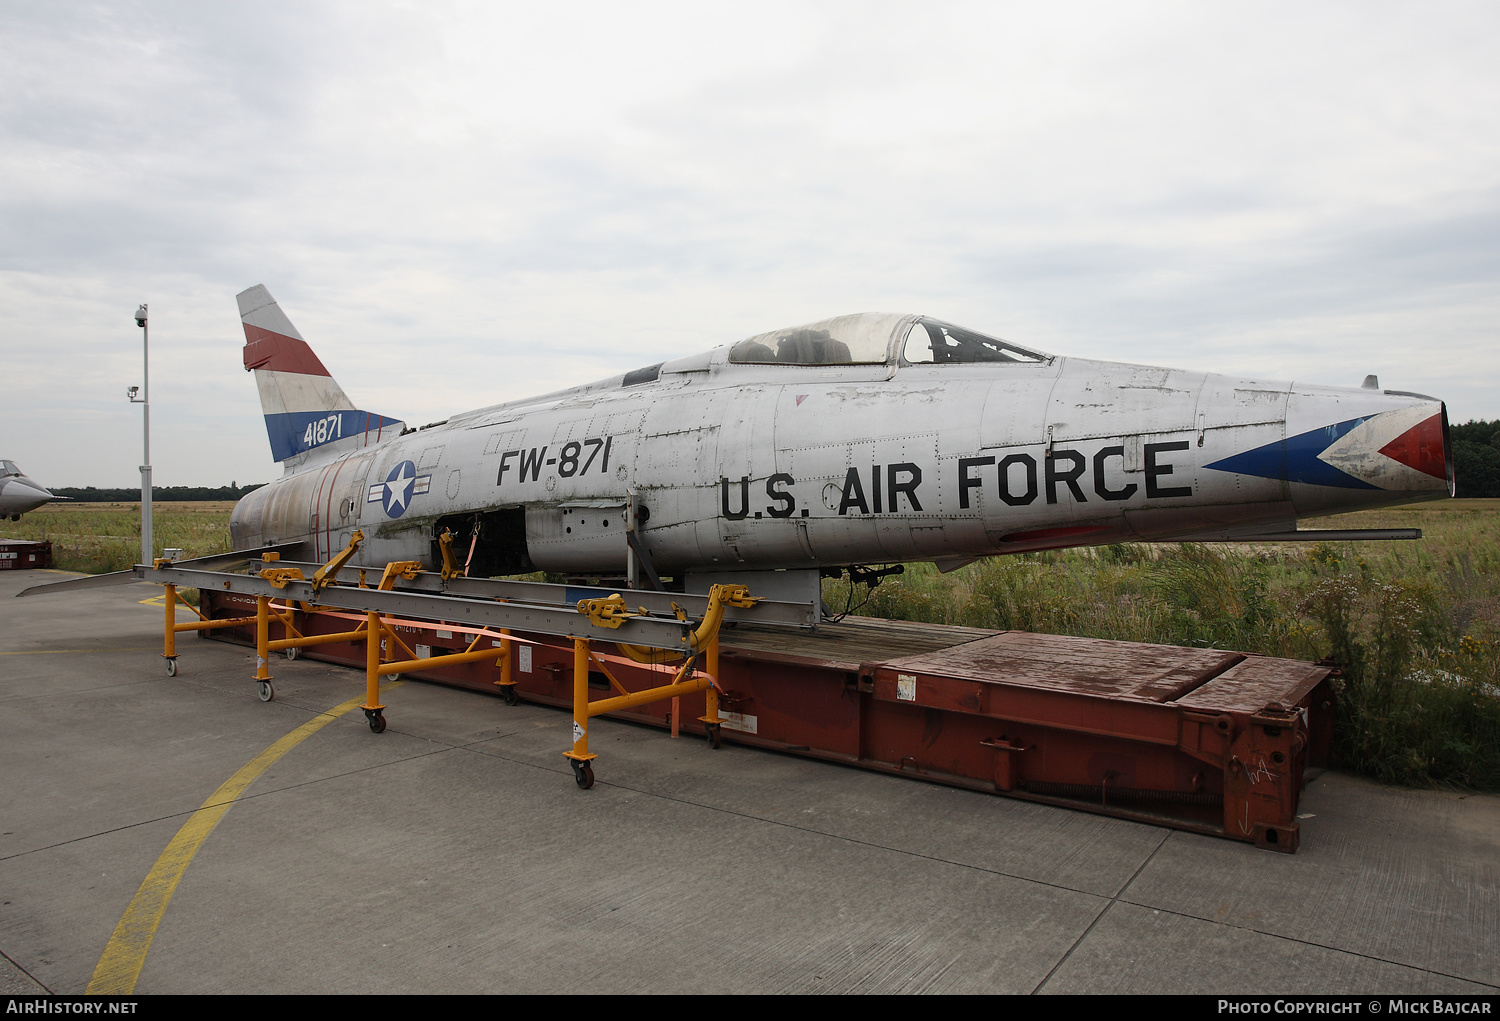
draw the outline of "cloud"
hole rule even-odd
[[[0,330],[8,363],[23,366],[37,388],[0,411],[10,456],[52,484],[129,484],[139,456],[122,390],[140,375],[131,310],[149,300],[161,368],[157,478],[192,485],[273,476],[252,384],[240,368],[233,293],[264,281],[360,406],[418,421],[591,379],[784,325],[860,309],[919,310],[1061,353],[1348,383],[1375,369],[1417,376],[1461,416],[1500,416],[1494,319],[1500,129],[1500,17],[1488,5],[1146,6],[981,4],[559,5],[266,4],[247,9],[144,3],[103,6],[9,5],[0,16],[11,54],[0,75]]]

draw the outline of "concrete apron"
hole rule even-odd
[[[1500,798],[1392,790],[1336,773],[1323,774],[1303,796],[1302,850],[1290,857],[1227,841],[812,762],[597,720],[590,741],[610,767],[591,791],[578,790],[561,752],[572,744],[567,713],[412,681],[385,694],[389,730],[373,735],[358,710],[329,721],[263,768],[202,838],[152,927],[134,993],[294,992],[1286,992],[1494,993],[1500,985]],[[161,650],[160,589],[141,585],[11,601],[46,572],[15,572],[0,584],[0,876],[0,992],[83,993],[144,881],[205,800],[272,745],[362,691],[362,673],[306,660],[274,659],[275,702],[255,697],[253,649],[180,637],[180,676],[166,677]]]

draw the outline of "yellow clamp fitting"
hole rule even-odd
[[[691,634],[684,636],[684,643],[695,653],[703,650],[716,637],[723,620],[726,607],[748,608],[756,604],[760,598],[750,596],[747,586],[741,585],[724,585],[716,584],[710,586],[708,608],[700,624]]]
[[[458,563],[453,553],[452,546],[455,534],[448,528],[438,537],[439,541],[442,564],[440,570],[441,578],[445,581],[462,575],[463,569]]]
[[[415,579],[422,566],[419,561],[395,561],[387,564],[378,588],[384,591],[389,591],[394,589],[395,582],[398,578],[408,580]]]
[[[351,537],[345,548],[315,572],[313,578],[313,592],[318,593],[325,585],[336,584],[336,575],[352,557],[364,539],[363,531],[357,529],[352,532]]]
[[[744,585],[721,585],[721,599],[725,605],[740,608],[751,608],[762,598],[750,596],[748,587]]]
[[[588,616],[591,623],[600,626],[613,629],[618,628],[627,620],[634,616],[645,615],[644,609],[633,611],[626,605],[622,596],[617,592],[605,598],[600,598],[580,600],[577,605],[578,611]]]
[[[285,588],[288,582],[294,580],[301,581],[305,579],[300,569],[295,567],[288,568],[263,568],[260,573],[260,577],[268,582],[274,587],[280,589]]]
[[[172,563],[171,559],[167,558],[154,558],[152,564],[153,569],[160,569],[166,566],[170,566]]]

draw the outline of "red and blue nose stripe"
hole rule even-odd
[[[1381,457],[1445,484],[1449,479],[1444,412],[1439,409],[1366,454],[1358,451],[1358,429],[1374,430],[1385,415],[1400,414],[1409,418],[1405,411],[1365,416],[1325,426],[1243,452],[1206,465],[1210,469],[1277,480],[1332,487],[1373,490],[1393,488],[1379,483],[1390,475],[1371,459]],[[1421,488],[1439,488],[1433,484]]]

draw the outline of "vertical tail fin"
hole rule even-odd
[[[254,371],[273,457],[291,467],[302,462],[312,450],[332,446],[341,449],[365,446],[399,434],[405,423],[356,408],[263,285],[256,285],[236,295],[246,338],[243,354],[245,370]]]

